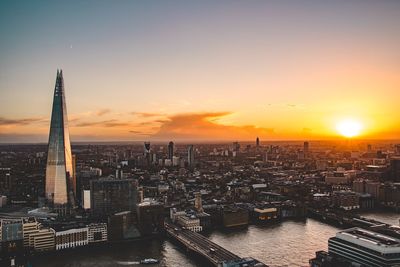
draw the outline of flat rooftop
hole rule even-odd
[[[378,233],[360,228],[351,228],[337,233],[336,237],[342,239],[349,241],[352,239],[355,241],[359,241],[363,243],[368,244],[372,246],[376,246],[390,248],[400,248],[400,239],[399,239]]]

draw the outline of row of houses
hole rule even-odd
[[[56,230],[52,228],[43,227],[41,223],[34,218],[23,218],[21,219],[0,219],[0,228],[1,252],[7,254],[14,253],[26,250],[38,252],[67,249],[87,245],[91,243],[104,242],[108,240],[107,229],[107,223],[93,223],[82,227],[63,230]]]

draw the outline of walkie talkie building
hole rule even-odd
[[[46,186],[45,190],[47,202],[51,205],[58,205],[73,204],[74,198],[71,188],[73,182],[72,180],[74,176],[73,171],[73,166],[71,148],[68,125],[67,112],[65,98],[64,84],[62,70],[57,70],[57,74],[53,102],[49,137],[47,161],[46,172]]]

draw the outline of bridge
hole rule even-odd
[[[209,262],[214,266],[221,267],[242,267],[246,266],[261,267],[268,267],[264,264],[255,259],[251,258],[242,258],[216,244],[207,238],[200,234],[182,228],[173,224],[165,222],[165,230],[168,236],[179,242],[181,244],[189,251],[191,251],[199,255],[205,259]]]

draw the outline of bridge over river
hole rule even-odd
[[[183,229],[173,224],[165,222],[165,228],[166,232],[169,237],[177,241],[185,247],[189,251],[191,251],[199,255],[205,259],[209,262],[214,266],[223,267],[268,267],[264,264],[255,259],[249,257],[247,258],[242,258],[235,254],[216,244],[204,236],[198,233],[193,232],[189,230]]]

